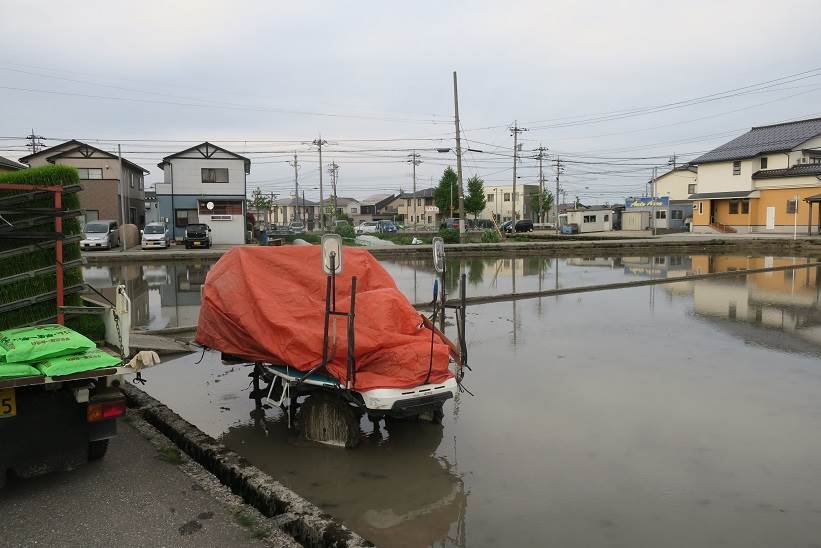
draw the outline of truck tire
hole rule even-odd
[[[298,414],[300,432],[305,439],[319,443],[354,448],[359,444],[359,418],[353,408],[345,401],[340,398],[324,394],[315,394],[308,397],[303,403]]]
[[[102,459],[105,455],[108,449],[109,439],[104,439],[106,440],[101,440],[90,442],[88,446],[88,460],[93,461]]]

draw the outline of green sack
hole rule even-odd
[[[122,362],[120,358],[113,356],[101,350],[93,349],[80,354],[75,354],[49,358],[44,361],[36,363],[35,366],[43,375],[51,377],[66,375],[88,371],[101,368],[114,367],[120,365]]]
[[[3,349],[2,361],[9,363],[32,362],[52,357],[74,353],[96,348],[95,343],[86,337],[67,327],[55,324],[48,324],[0,331],[0,345]]]
[[[42,373],[37,369],[28,364],[22,363],[14,363],[12,364],[0,363],[0,379],[16,378],[21,377],[38,376],[42,376]]]

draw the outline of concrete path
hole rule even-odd
[[[255,510],[228,503],[233,496],[208,483],[210,473],[186,473],[186,459],[168,447],[162,454],[131,425],[121,420],[119,435],[111,441],[108,454],[103,460],[86,465],[68,473],[54,473],[27,480],[11,479],[0,493],[0,545],[21,547],[38,546],[63,547],[168,547],[287,546],[296,545],[288,538],[278,538],[283,533],[255,527]]]

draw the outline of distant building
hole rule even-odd
[[[27,166],[1,156],[0,157],[0,173],[4,172],[15,171],[21,170],[26,168]]]
[[[683,231],[688,229],[692,219],[692,206],[690,200],[672,200],[665,196],[649,197],[627,198],[625,202],[625,208],[622,217],[622,230],[644,230],[655,229],[667,231]]]
[[[175,239],[182,239],[186,226],[191,223],[207,223],[212,230],[212,242],[216,244],[240,244],[246,241],[246,177],[250,172],[251,163],[249,159],[210,143],[205,142],[164,158],[158,165],[164,172],[164,182],[155,184],[161,218],[170,218]]]
[[[513,219],[513,189],[511,184],[507,186],[485,186],[486,206],[479,216],[480,219],[495,219],[500,223]],[[525,219],[536,220],[536,213],[533,208],[533,198],[539,194],[539,186],[530,184],[517,184],[516,193],[516,220]],[[455,204],[454,209],[459,208]]]
[[[71,140],[23,157],[19,159],[33,168],[50,164],[62,164],[74,167],[78,170],[83,190],[78,194],[81,206],[85,211],[85,222],[101,219],[116,220],[122,224],[144,225],[144,177],[149,171],[123,157],[122,161],[123,173],[120,174],[118,157],[112,153],[76,140]],[[124,188],[127,215],[124,220],[121,192]]]
[[[407,225],[412,225],[430,227],[438,227],[442,216],[438,208],[435,204],[433,196],[435,189],[431,187],[413,192],[408,193],[402,192],[387,206],[386,211],[396,215],[396,220]]]
[[[145,207],[145,224],[164,221],[160,214],[159,205],[155,191],[144,191]]]
[[[360,213],[360,203],[357,199],[349,197],[336,197],[336,201],[333,196],[326,198],[322,204],[327,216],[330,216],[334,210],[334,206],[336,206],[336,216],[338,217],[343,216],[352,218]]]
[[[796,229],[803,233],[820,224],[818,210],[811,211],[807,198],[821,193],[821,118],[816,118],[753,128],[746,133],[693,160],[691,164],[697,165],[696,191],[688,197],[693,203],[693,230],[700,232],[737,232],[790,233]]]
[[[612,231],[612,211],[610,207],[606,206],[581,206],[581,207],[569,209],[559,215],[559,221],[561,226],[572,224],[578,225],[578,233]]]
[[[392,219],[397,215],[389,210],[389,206],[393,201],[396,195],[391,193],[373,194],[361,200],[359,207],[360,211],[359,215],[352,215],[355,224],[365,221],[384,219]]]
[[[313,229],[320,213],[320,207],[318,203],[308,200],[304,200],[301,196],[297,199],[291,197],[287,198],[279,199],[273,201],[273,218],[272,223],[280,225],[286,225],[293,222],[300,221],[309,229]]]

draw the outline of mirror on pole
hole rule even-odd
[[[437,273],[443,273],[445,266],[445,256],[444,243],[442,237],[434,237],[432,241],[433,257],[434,267]]]
[[[328,233],[323,235],[321,239],[322,259],[323,269],[326,274],[336,274],[342,272],[342,239],[340,235],[332,233]]]

